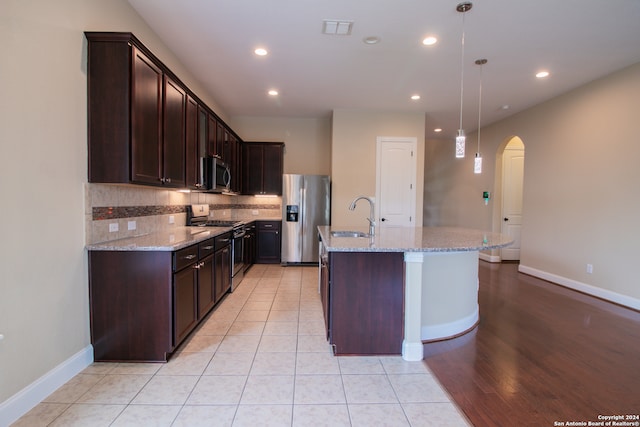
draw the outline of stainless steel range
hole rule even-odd
[[[231,245],[231,293],[240,283],[244,276],[244,237],[246,233],[243,222],[231,220],[215,220],[209,219],[209,205],[201,204],[187,206],[187,219],[186,226],[211,227],[232,227],[233,237]]]

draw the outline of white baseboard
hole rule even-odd
[[[479,319],[479,310],[477,306],[473,313],[463,318],[453,322],[429,326],[422,326],[421,331],[421,337],[422,341],[431,341],[445,339],[453,337],[471,329],[476,325]]]
[[[64,384],[91,364],[93,363],[93,347],[89,345],[63,362],[29,385],[5,401],[0,404],[0,426],[7,426],[14,422],[33,408],[54,391]]]
[[[624,295],[608,290],[590,285],[540,270],[520,264],[518,270],[523,273],[549,281],[571,289],[579,291],[589,295],[593,296],[627,307],[640,311],[640,300],[635,298]]]
[[[494,263],[500,263],[502,260],[500,256],[498,255],[493,255],[481,252],[479,254],[479,259],[487,262]]]

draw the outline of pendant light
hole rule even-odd
[[[461,54],[461,68],[460,101],[460,116],[459,127],[456,138],[455,151],[456,158],[463,158],[465,155],[465,142],[466,138],[462,124],[463,97],[464,79],[464,44],[465,40],[464,21],[465,13],[472,8],[472,2],[464,2],[457,5],[456,10],[463,14],[462,23]]]
[[[479,86],[478,109],[478,119],[477,142],[477,150],[474,161],[474,173],[479,175],[482,171],[482,159],[480,151],[480,142],[481,120],[482,92],[482,73],[483,65],[487,63],[487,59],[479,59],[474,62],[480,66],[480,82]]]

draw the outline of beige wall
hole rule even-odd
[[[586,285],[589,290],[601,290],[633,299],[632,303],[639,304],[640,284],[635,266],[640,256],[640,248],[637,244],[640,213],[640,178],[638,132],[637,120],[640,109],[640,63],[482,129],[482,150],[485,162],[482,176],[472,176],[472,155],[461,161],[454,159],[453,141],[428,141],[426,151],[424,223],[428,225],[452,225],[499,230],[501,221],[499,177],[496,173],[496,158],[510,137],[519,136],[525,144],[524,221],[522,236],[521,265],[554,276],[570,285]],[[484,206],[480,195],[484,189],[496,192],[489,206]],[[586,263],[593,264],[593,274],[586,274]]]
[[[0,74],[5,82],[0,99],[0,191],[3,209],[0,223],[2,271],[0,282],[0,333],[5,337],[0,343],[0,403],[5,401],[90,344],[89,328],[87,266],[85,249],[85,193],[87,153],[86,42],[82,31],[131,31],[207,103],[224,117],[223,113],[133,10],[125,0],[73,0],[41,1],[3,0],[0,15]]]
[[[423,113],[405,113],[378,111],[352,110],[335,110],[333,114],[332,131],[332,225],[349,226],[367,226],[366,219],[369,215],[369,208],[366,203],[359,203],[354,213],[348,210],[349,203],[358,195],[376,196],[376,140],[377,136],[398,137],[417,137],[417,159],[423,159],[424,152],[425,117]],[[422,221],[422,204],[423,164],[419,161],[416,168],[417,176],[416,221],[419,225]]]
[[[230,124],[244,141],[285,142],[284,173],[291,174],[308,174],[331,175],[331,118],[283,118],[236,116],[231,119]]]

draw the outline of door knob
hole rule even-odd
[[[509,219],[505,217],[504,220],[505,221],[509,221]]]
[[[385,218],[381,218],[381,222],[382,220],[383,222],[387,220]]]

